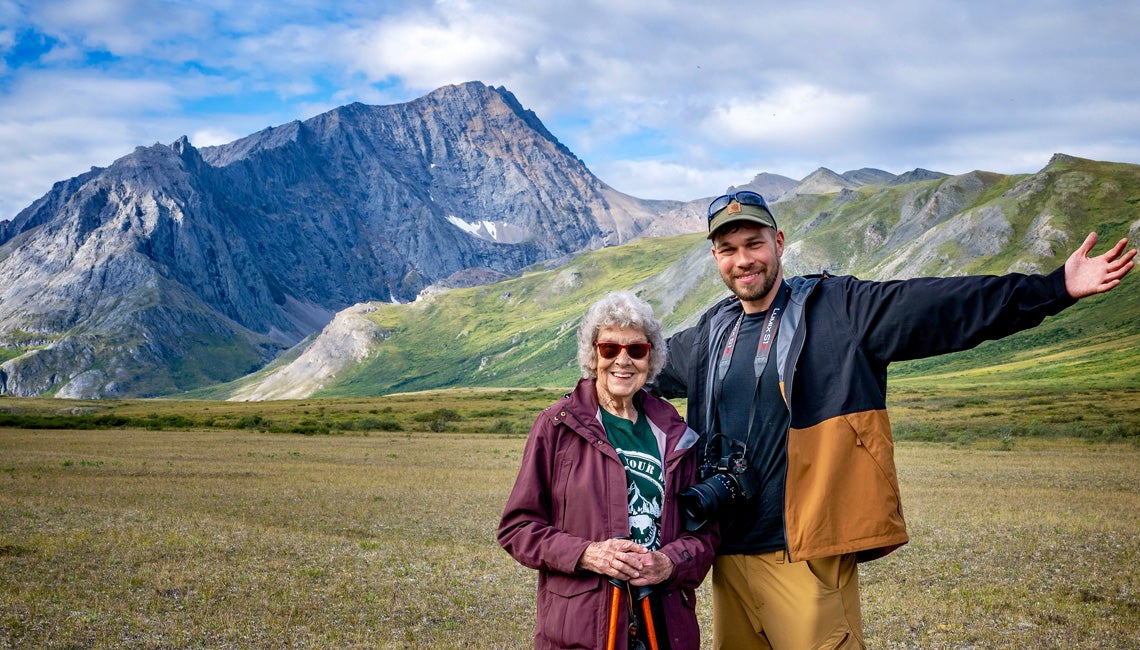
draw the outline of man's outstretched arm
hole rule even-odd
[[[1099,239],[1096,232],[1091,232],[1080,247],[1068,258],[1064,267],[1066,289],[1069,295],[1075,299],[1109,291],[1119,284],[1121,280],[1135,265],[1134,259],[1137,254],[1137,249],[1123,252],[1128,243],[1128,238],[1122,239],[1111,249],[1102,255],[1090,258],[1088,255]]]

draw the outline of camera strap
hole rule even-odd
[[[771,343],[789,298],[790,286],[784,281],[774,303],[770,307],[767,320],[759,341],[754,359],[754,371],[758,382],[762,375],[767,363],[771,347]],[[742,311],[735,322],[732,328],[717,367],[717,397],[723,390],[723,384],[732,360],[733,353],[745,315]]]
[[[756,382],[750,408],[748,424],[743,443],[745,455],[747,454],[748,442],[751,438],[761,378],[768,362],[774,337],[778,331],[778,327],[790,296],[791,290],[787,282],[783,282],[775,300],[770,307],[767,319],[759,340],[753,364]],[[735,322],[729,334],[724,350],[718,363],[716,383],[714,392],[715,400],[711,407],[716,414],[716,403],[719,402],[724,389],[724,382],[727,375],[736,343],[746,314],[742,312]]]

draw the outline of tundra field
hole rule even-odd
[[[494,542],[498,517],[516,473],[529,424],[561,391],[459,390],[375,398],[246,403],[152,401],[90,402],[0,398],[0,648],[521,648],[531,644],[535,573],[516,564]],[[869,648],[1140,648],[1140,392],[1019,394],[943,387],[936,396],[904,384],[894,395],[897,462],[912,542],[889,557],[861,566],[865,635]],[[709,639],[710,603],[706,582],[698,614]]]

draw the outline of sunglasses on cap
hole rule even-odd
[[[627,344],[621,344],[610,342],[596,342],[598,353],[603,359],[613,359],[617,357],[624,348],[631,359],[642,359],[647,356],[651,348],[651,344],[646,342],[633,343]]]
[[[771,211],[765,200],[760,194],[750,191],[739,191],[731,194],[726,194],[716,198],[709,204],[707,216],[710,222],[715,214],[725,208],[734,200],[742,205],[748,205],[761,207],[771,215]]]

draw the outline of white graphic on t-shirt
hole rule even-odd
[[[661,503],[655,499],[644,499],[635,483],[630,482],[628,490],[630,534],[633,540],[651,549],[657,549],[658,543],[659,528],[658,523],[661,513]]]

